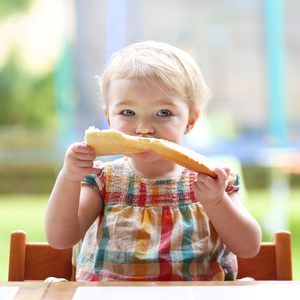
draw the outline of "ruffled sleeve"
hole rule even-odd
[[[105,168],[102,162],[95,162],[95,164],[99,169],[99,173],[97,174],[93,174],[85,176],[81,182],[82,185],[86,185],[92,188],[104,199],[105,191],[105,183],[106,181]]]
[[[238,192],[240,189],[240,178],[238,174],[235,171],[231,170],[230,175],[230,179],[227,186],[226,191],[228,194],[234,192]]]

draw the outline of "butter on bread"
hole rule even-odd
[[[162,157],[177,164],[194,171],[198,173],[204,173],[216,179],[216,175],[214,170],[217,166],[216,163],[206,157],[186,148],[172,142],[161,139],[148,138],[132,136],[127,135],[119,131],[111,129],[107,130],[100,130],[92,126],[85,131],[85,139],[86,145],[95,149],[95,155],[98,156],[139,153],[150,150],[156,153]],[[237,174],[231,171],[229,178],[229,185],[233,184]]]

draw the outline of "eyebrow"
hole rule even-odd
[[[130,99],[123,99],[119,101],[117,105],[120,106],[126,106],[135,105],[135,101],[131,101]],[[168,105],[170,106],[174,104],[174,100],[173,102],[170,98],[161,98],[163,99],[159,99],[158,102],[159,102],[158,105]]]

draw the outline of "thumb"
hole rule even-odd
[[[225,183],[228,179],[229,173],[230,173],[230,169],[227,167],[219,167],[215,169],[215,172],[217,176],[217,179],[220,183],[225,184]]]

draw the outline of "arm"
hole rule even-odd
[[[204,209],[213,225],[228,248],[239,257],[251,257],[256,255],[259,249],[261,241],[261,229],[257,222],[246,209],[239,200],[238,193],[234,192],[230,194],[226,193],[227,180],[229,172],[229,169],[216,168],[215,172],[218,178],[214,179],[204,174],[198,174],[197,180],[194,184],[194,190],[196,198],[202,203]]]
[[[99,173],[98,169],[93,168],[93,161],[95,157],[93,149],[82,144],[78,143],[71,145],[67,150],[63,167],[58,176],[52,192],[46,209],[45,220],[45,232],[47,240],[52,247],[62,249],[71,247],[80,240],[96,218],[103,209],[103,202],[97,192],[90,187],[81,185],[81,181],[84,176]]]

